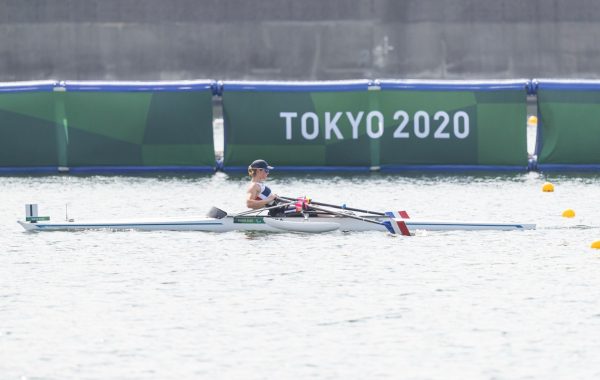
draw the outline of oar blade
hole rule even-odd
[[[208,212],[207,215],[208,217],[218,219],[222,219],[227,216],[227,212],[225,212],[225,211],[213,206]]]
[[[392,218],[399,219],[397,218],[404,219],[410,219],[410,218],[409,214],[405,211],[403,210],[399,210],[401,211],[386,211],[385,214],[386,215]]]
[[[387,228],[390,233],[395,234],[406,236],[411,236],[411,234],[406,224],[403,220],[399,219],[390,219],[392,220],[384,221],[382,224]]]

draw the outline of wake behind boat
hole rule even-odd
[[[469,230],[526,230],[535,229],[535,224],[486,222],[446,221],[434,221],[410,219],[405,212],[369,214],[356,214],[347,210],[357,210],[344,207],[345,211],[338,212],[312,205],[310,213],[304,213],[298,216],[271,216],[259,214],[267,209],[247,211],[236,215],[227,215],[224,211],[214,208],[219,215],[212,215],[208,217],[188,218],[166,218],[80,221],[71,219],[64,221],[50,221],[48,217],[37,216],[37,205],[26,205],[27,215],[25,221],[17,221],[26,231],[69,231],[102,229],[115,230],[132,230],[155,231],[161,230],[180,231],[195,231],[218,232],[241,231],[291,232],[318,233],[336,231],[352,232],[357,231],[379,231],[409,235],[418,230],[436,231]]]

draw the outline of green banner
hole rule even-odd
[[[381,165],[455,165],[516,166],[524,168],[528,165],[526,123],[526,93],[524,88],[506,89],[496,90],[485,88],[484,89],[446,90],[384,90],[379,93],[379,108],[386,119],[385,130],[381,139]]]
[[[526,169],[528,161],[526,139],[526,95],[524,82],[465,85],[404,84],[399,82],[383,83],[379,86],[367,85],[359,82],[350,87],[345,83],[339,90],[335,84],[323,85],[263,84],[250,86],[241,82],[225,83],[223,91],[223,106],[225,129],[224,169],[244,168],[256,158],[262,158],[279,167],[362,167],[377,168],[382,167],[430,165],[511,166]]]
[[[55,117],[55,110],[54,95],[52,91],[53,85],[35,86],[28,85],[24,87],[4,88],[0,95],[0,167],[26,167],[59,166],[59,160],[57,136],[57,125]]]
[[[97,91],[91,91],[84,87],[78,86],[71,88],[68,84],[64,96],[64,105],[68,128],[67,156],[69,167],[86,166],[204,166],[213,167],[215,163],[212,121],[212,94],[210,89],[199,91],[173,91],[128,89],[107,87]]]
[[[368,91],[358,92],[264,92],[223,92],[223,109],[225,129],[225,147],[224,166],[247,167],[249,163],[258,158],[262,158],[279,166],[370,166],[369,140],[360,137],[365,133],[353,127],[357,116],[369,108],[369,95]]]
[[[215,165],[212,119],[212,81],[179,82],[119,83],[67,82],[63,84],[48,82],[20,82],[0,84],[0,167],[26,168],[31,167],[135,167],[144,168],[183,167],[212,169]]]
[[[586,83],[540,82],[537,92],[539,133],[537,140],[541,139],[541,149],[538,153],[538,164],[543,165],[577,165],[600,164],[600,83]]]

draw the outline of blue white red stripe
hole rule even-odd
[[[401,211],[388,211],[384,213],[391,218],[393,218],[398,219],[396,218],[405,219],[410,219],[410,218],[407,212],[403,210],[399,210]]]
[[[395,234],[400,234],[405,236],[409,236],[411,235],[409,230],[404,221],[399,219],[394,219],[387,221],[383,222],[383,225],[385,225],[389,232]]]

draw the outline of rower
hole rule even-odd
[[[280,201],[277,195],[273,193],[269,187],[264,184],[269,174],[270,170],[275,169],[262,159],[259,159],[252,162],[248,168],[248,173],[251,178],[251,182],[247,190],[246,206],[251,209],[260,209],[266,207],[274,207],[268,210],[269,216],[300,216],[304,215],[304,210],[299,213],[295,206],[288,203],[279,207],[275,207]]]
[[[273,193],[269,187],[264,184],[268,176],[269,171],[273,169],[265,160],[259,159],[251,163],[248,168],[248,173],[251,178],[251,182],[247,190],[247,195],[246,206],[251,209],[258,209],[275,205],[275,200],[277,199],[277,195]]]

